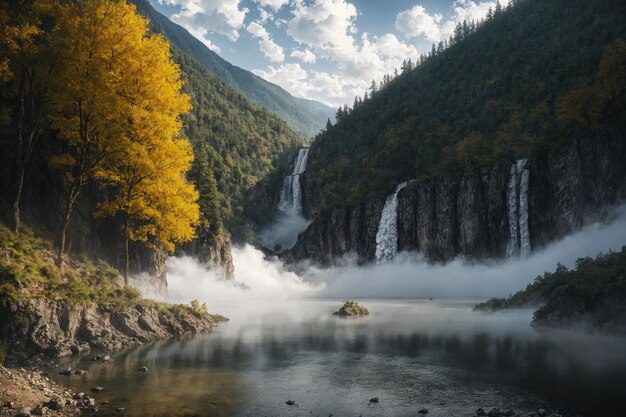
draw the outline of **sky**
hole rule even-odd
[[[356,95],[362,96],[373,80],[380,81],[385,74],[392,74],[394,69],[399,69],[404,59],[416,59],[420,53],[428,52],[433,44],[450,36],[457,22],[483,18],[490,7],[495,8],[496,0],[173,0],[149,0],[155,8],[183,27],[226,60],[286,89],[294,96],[316,100],[335,107],[345,104],[351,105]],[[509,0],[500,0],[501,5],[507,5]]]

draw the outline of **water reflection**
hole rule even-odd
[[[329,315],[339,304],[335,301],[300,301],[255,304],[225,303],[212,306],[212,310],[226,313],[232,320],[213,334],[173,342],[159,343],[117,355],[112,364],[95,364],[89,358],[73,359],[70,364],[88,369],[89,374],[62,379],[82,392],[97,384],[106,388],[100,397],[111,402],[102,412],[113,414],[116,407],[127,407],[126,415],[278,416],[313,415],[413,416],[417,408],[430,408],[429,416],[471,415],[477,407],[504,407],[522,411],[548,406],[569,407],[595,415],[620,415],[616,407],[626,395],[626,343],[623,338],[593,337],[564,332],[536,331],[529,326],[531,311],[524,311],[484,316],[469,312],[470,302],[371,302],[366,303],[373,315],[359,320],[345,320]],[[367,400],[373,396],[381,397],[380,405],[370,405]],[[141,365],[150,368],[147,374],[135,372]],[[296,399],[296,407],[285,406],[286,399]]]

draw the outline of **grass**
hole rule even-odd
[[[69,256],[63,270],[55,265],[56,252],[51,242],[36,236],[32,230],[24,227],[18,237],[5,225],[0,222],[0,297],[18,300],[42,299],[47,300],[54,300],[72,303],[95,303],[106,311],[121,311],[132,306],[142,306],[157,309],[162,312],[169,312],[174,315],[184,312],[191,313],[200,318],[204,317],[214,321],[228,320],[222,316],[209,314],[206,304],[195,300],[189,305],[174,305],[143,299],[137,289],[124,286],[123,280],[118,271],[102,261],[93,262],[83,256]]]
[[[92,262],[84,258],[70,257],[63,270],[55,265],[55,250],[51,242],[36,236],[29,228],[24,228],[18,237],[4,225],[0,223],[0,295],[14,299],[49,299],[76,303],[91,302],[106,308],[120,309],[137,302],[141,299],[139,291],[133,288],[125,287],[118,271],[103,262]]]

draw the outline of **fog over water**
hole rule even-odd
[[[249,245],[233,248],[236,281],[246,285],[246,289],[231,282],[218,281],[213,273],[189,257],[168,259],[169,300],[184,301],[193,299],[212,300],[256,299],[333,298],[484,298],[508,295],[526,287],[537,276],[547,271],[553,271],[558,262],[573,268],[576,259],[612,250],[619,250],[626,242],[626,211],[623,207],[611,223],[590,225],[558,242],[551,245],[525,259],[520,258],[471,264],[461,258],[444,265],[429,265],[416,253],[401,253],[391,262],[379,265],[371,264],[359,266],[348,256],[335,267],[325,268],[303,265],[298,266],[299,274],[290,271],[277,259],[265,259],[262,253]]]
[[[278,217],[274,223],[260,232],[257,240],[265,247],[274,250],[279,251],[293,247],[296,242],[299,233],[306,229],[311,222],[310,220],[306,219],[301,215],[291,210],[286,211],[278,211]]]
[[[626,212],[622,209],[612,223],[591,225],[527,258],[487,264],[470,264],[460,259],[445,265],[429,265],[416,254],[401,254],[388,264],[359,266],[348,257],[339,265],[328,269],[299,265],[297,274],[288,270],[279,259],[269,260],[251,245],[233,248],[236,281],[217,281],[215,274],[189,257],[168,259],[169,302],[186,302],[196,298],[206,302],[210,311],[230,318],[211,334],[146,346],[115,355],[113,363],[105,365],[94,363],[90,357],[72,358],[64,366],[88,369],[89,373],[66,380],[78,390],[91,386],[107,387],[101,397],[112,405],[102,407],[98,415],[116,417],[115,407],[124,406],[128,417],[151,415],[275,416],[279,417],[343,415],[370,417],[415,417],[417,409],[428,408],[428,417],[473,416],[477,407],[512,409],[521,416],[544,408],[566,416],[577,415],[621,417],[626,384],[626,337],[591,335],[574,331],[531,327],[533,309],[504,311],[491,314],[472,313],[472,307],[478,299],[507,295],[525,287],[540,273],[554,270],[558,261],[572,268],[577,258],[621,248],[626,242]],[[341,306],[340,298],[358,298],[370,311],[370,316],[346,320],[331,314]],[[146,374],[135,371],[144,365],[151,370]],[[379,404],[368,403],[373,396],[381,398]],[[284,404],[288,399],[296,402],[294,406]]]

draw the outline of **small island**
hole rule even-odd
[[[333,315],[345,317],[354,317],[365,316],[369,315],[369,310],[355,301],[351,300],[346,300],[341,308],[337,311],[333,313]]]

